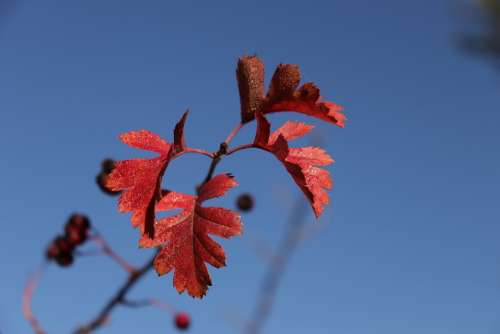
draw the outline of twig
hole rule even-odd
[[[137,283],[139,279],[143,277],[149,270],[153,268],[155,255],[140,268],[130,273],[127,279],[124,283],[111,298],[106,304],[98,315],[86,325],[80,327],[73,333],[78,334],[87,334],[101,327],[108,319],[110,314],[114,308],[118,305],[122,303],[130,289]]]
[[[244,125],[244,124],[240,122],[231,132],[228,136],[224,142],[228,146],[231,141],[242,128]]]
[[[191,148],[186,148],[185,150],[181,152],[174,156],[174,158],[177,158],[186,153],[192,153],[204,155],[208,157],[213,158],[213,153],[211,153],[201,149]]]
[[[169,304],[165,302],[156,299],[150,298],[152,299],[136,300],[132,301],[130,300],[126,300],[126,299],[121,302],[122,305],[127,307],[136,308],[149,306],[153,306],[165,311],[173,315],[174,315],[178,312],[176,308]]]
[[[223,156],[227,154],[227,150],[228,148],[227,144],[225,142],[221,143],[218,151],[214,153],[213,157],[206,176],[202,184],[202,185],[208,182],[213,176],[216,167],[220,161],[222,157]]]
[[[115,252],[107,242],[94,228],[94,234],[89,238],[93,241],[98,244],[98,246],[102,249],[103,253],[107,255],[117,262],[124,270],[131,274],[135,272],[137,268],[135,268],[131,265],[124,259]]]
[[[261,333],[262,329],[270,315],[278,288],[287,265],[299,243],[303,242],[308,236],[304,229],[304,225],[308,213],[307,202],[302,196],[297,199],[292,208],[289,216],[285,234],[275,254],[273,262],[269,263],[267,271],[262,281],[259,295],[253,312],[245,330],[246,334],[257,334]],[[249,148],[249,145],[242,145],[241,148],[236,148],[227,153],[228,155],[242,149]],[[318,137],[311,142],[316,146],[320,145],[322,138]]]
[[[22,307],[24,316],[31,326],[33,330],[36,334],[44,334],[46,333],[42,328],[39,322],[35,316],[32,310],[31,304],[34,292],[41,278],[46,267],[46,262],[40,266],[38,270],[31,274],[29,278],[23,293],[22,303]]]
[[[255,251],[258,256],[267,264],[272,264],[276,259],[277,255],[267,242],[260,237],[260,236],[249,234],[249,232],[246,232],[246,236],[248,241],[251,245],[251,246]]]
[[[232,149],[230,149],[227,153],[227,155],[230,155],[237,152],[241,150],[252,148],[257,148],[253,145],[255,144],[243,144],[238,146],[237,146]]]
[[[307,213],[307,203],[303,198],[299,198],[292,209],[285,235],[280,244],[273,261],[269,264],[267,271],[261,284],[260,292],[253,312],[245,330],[246,334],[256,334],[260,333],[271,312],[277,290],[287,265],[297,245],[301,241],[302,233],[302,229]]]

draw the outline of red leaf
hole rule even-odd
[[[299,138],[307,134],[314,126],[305,123],[292,121],[287,121],[285,124],[275,131],[272,134],[269,139],[269,143],[274,143],[280,134],[288,141],[294,140]]]
[[[271,81],[267,95],[263,97],[264,85],[264,66],[260,59],[255,56],[251,57],[246,56],[239,59],[237,70],[237,77],[240,94],[242,123],[247,123],[255,118],[256,113],[260,112],[264,114],[275,112],[293,111],[308,115],[339,126],[344,127],[345,121],[345,117],[342,113],[342,107],[332,102],[322,101],[319,88],[315,84],[310,82],[304,84],[299,88],[301,77],[300,71],[298,65],[284,64],[280,64],[276,69]]]
[[[301,189],[308,199],[317,218],[321,215],[323,208],[329,201],[329,197],[325,189],[331,189],[333,184],[328,170],[318,168],[317,166],[324,166],[335,162],[323,149],[316,147],[288,148],[288,141],[298,138],[309,132],[312,127],[303,123],[289,121],[270,135],[269,130],[270,125],[266,118],[260,113],[257,113],[257,130],[254,142],[255,147],[263,149],[272,153],[281,161],[296,183]]]
[[[186,148],[185,140],[184,135],[184,127],[188,114],[189,111],[186,111],[183,115],[181,119],[176,125],[174,129],[174,147],[176,152],[180,152],[185,150]]]
[[[232,176],[225,174],[220,174],[209,181],[200,188],[198,196],[194,196],[175,192],[168,193],[156,206],[156,211],[164,211],[179,208],[184,210],[179,214],[161,219],[156,222],[156,236],[153,240],[145,235],[141,238],[140,245],[144,247],[154,247],[163,246],[154,261],[155,269],[159,275],[163,275],[175,269],[173,281],[177,290],[180,294],[186,290],[190,296],[200,298],[204,296],[208,288],[212,283],[205,262],[217,268],[225,266],[225,253],[222,247],[207,235],[211,234],[226,238],[242,234],[242,224],[240,220],[240,216],[233,211],[217,207],[201,207],[202,202],[208,199],[221,196],[231,188],[237,185]]]
[[[183,135],[183,127],[187,116],[186,112],[177,124],[174,131],[174,145],[169,144],[158,135],[146,130],[134,131],[122,134],[120,138],[124,143],[132,147],[154,152],[159,154],[159,156],[151,159],[136,159],[120,161],[117,162],[113,171],[106,180],[106,186],[114,191],[122,191],[119,201],[119,212],[133,212],[131,220],[134,227],[140,227],[143,233],[147,233],[149,237],[154,238],[155,232],[154,226],[155,216],[155,204],[162,198],[161,187],[162,179],[165,171],[173,155],[185,149],[185,145]]]

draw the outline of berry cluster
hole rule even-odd
[[[100,189],[105,193],[112,196],[120,194],[120,191],[114,191],[106,187],[106,181],[109,176],[113,170],[115,165],[115,162],[111,159],[106,159],[102,161],[101,166],[101,171],[96,177],[96,182]]]
[[[84,243],[87,239],[90,226],[90,221],[85,215],[79,214],[74,214],[69,217],[64,229],[65,233],[56,237],[47,248],[46,253],[47,259],[55,261],[60,267],[67,267],[71,265],[74,259],[73,252],[76,247]]]
[[[176,328],[180,330],[186,330],[189,328],[190,324],[190,318],[188,314],[186,313],[181,312],[176,314],[174,320]]]

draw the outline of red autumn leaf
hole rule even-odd
[[[280,64],[276,69],[273,75],[267,95],[263,97],[264,87],[264,64],[255,56],[246,56],[239,59],[237,70],[237,78],[240,95],[242,123],[246,123],[254,119],[256,114],[260,112],[264,114],[276,112],[292,111],[308,115],[339,126],[344,128],[345,116],[342,112],[342,107],[332,102],[323,101],[320,95],[320,90],[314,83],[308,82],[299,87],[301,76],[298,65],[284,64]]]
[[[260,113],[257,113],[257,128],[254,146],[273,153],[284,165],[287,170],[310,202],[317,218],[321,215],[323,208],[329,201],[329,196],[325,189],[331,189],[333,184],[329,172],[318,167],[327,165],[333,163],[333,159],[322,149],[318,147],[288,148],[288,141],[301,137],[310,131],[313,127],[304,123],[289,121],[285,123],[282,127],[270,134],[270,125],[266,118]]]
[[[150,239],[144,234],[139,244],[143,247],[153,247],[164,246],[155,258],[154,265],[158,275],[164,275],[175,269],[173,281],[175,287],[180,294],[186,290],[190,296],[200,298],[204,296],[208,288],[212,283],[205,262],[217,268],[225,266],[225,253],[222,247],[207,235],[211,234],[226,238],[242,234],[242,225],[239,215],[230,210],[217,207],[204,207],[200,205],[206,200],[224,195],[227,191],[237,185],[233,178],[228,174],[220,174],[203,185],[199,190],[199,195],[195,196],[174,192],[167,193],[156,206],[156,211],[164,211],[178,208],[183,209],[181,213],[168,217],[160,219],[155,223],[156,235],[154,239]]]
[[[187,147],[185,142],[184,133],[184,127],[188,114],[189,111],[186,111],[183,115],[181,119],[176,125],[174,129],[174,148],[176,152],[180,152],[185,150]]]
[[[115,167],[107,179],[106,186],[114,191],[122,191],[119,201],[119,212],[133,212],[131,220],[134,227],[140,227],[143,232],[154,238],[155,205],[161,198],[161,184],[164,173],[173,155],[185,149],[183,133],[183,128],[187,115],[187,111],[174,129],[174,135],[175,140],[173,146],[164,140],[158,135],[146,130],[134,131],[122,134],[120,138],[124,143],[132,147],[154,152],[159,154],[159,156],[151,159],[137,159],[117,161]]]

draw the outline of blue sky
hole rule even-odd
[[[75,1],[18,1],[0,18],[0,227],[2,276],[0,287],[0,333],[29,333],[21,312],[21,296],[26,277],[41,261],[46,244],[62,229],[65,220],[73,211],[85,212],[118,251],[137,265],[149,257],[150,251],[137,249],[138,232],[131,228],[127,215],[117,213],[116,200],[100,193],[93,181],[103,157],[123,159],[142,155],[117,141],[120,132],[145,128],[170,139],[173,126],[188,106],[192,110],[186,128],[188,144],[214,151],[239,119],[239,100],[234,71],[238,56],[256,53],[264,60],[268,79],[279,62],[299,64],[305,81],[314,81],[321,87],[323,96],[344,106],[348,121],[345,130],[309,119],[337,162],[329,168],[335,181],[331,203],[321,221],[329,226],[301,247],[290,263],[265,333],[420,334],[492,334],[500,332],[499,153],[499,122],[500,72],[484,60],[471,57],[456,48],[456,34],[462,28],[455,1],[253,1]],[[245,318],[252,309],[265,266],[252,250],[246,236],[222,242],[228,254],[228,266],[220,270],[210,269],[214,284],[201,302],[174,292],[171,275],[159,278],[152,274],[131,292],[134,298],[156,297],[187,311],[194,317],[191,333],[235,333],[225,318],[229,313]],[[125,277],[118,267],[107,258],[81,257],[70,270],[50,267],[35,296],[33,308],[49,333],[66,333],[92,316]],[[288,209],[300,193],[280,164],[263,152],[245,152],[223,161],[217,171],[233,172],[241,186],[213,204],[232,207],[237,194],[249,191],[258,198],[255,211],[243,217],[248,235],[260,235],[275,246],[283,232]],[[155,309],[118,309],[103,333],[174,333],[171,316]],[[186,156],[169,167],[165,182],[178,191],[190,192],[207,170],[207,157]],[[307,120],[299,115],[290,113],[269,117],[275,127],[288,119]],[[254,130],[253,124],[240,133],[235,144],[251,140]]]

